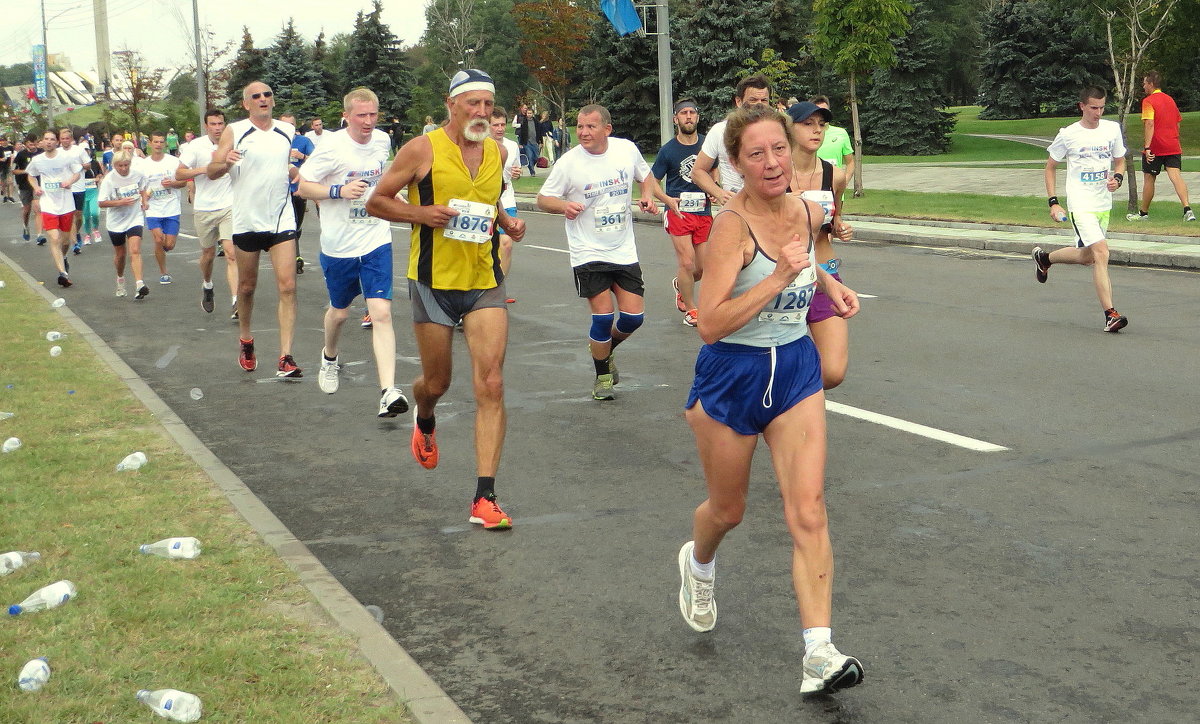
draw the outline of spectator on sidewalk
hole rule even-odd
[[[1182,117],[1173,98],[1161,90],[1161,80],[1158,71],[1150,71],[1143,77],[1143,86],[1146,96],[1143,100],[1141,118],[1143,123],[1144,141],[1142,153],[1143,191],[1138,214],[1129,214],[1125,217],[1130,221],[1142,221],[1148,218],[1150,205],[1155,195],[1155,181],[1164,168],[1183,207],[1183,217],[1187,222],[1197,221],[1189,203],[1187,188],[1181,174],[1182,149],[1180,140],[1179,127]]]
[[[531,176],[536,176],[536,162],[539,157],[538,144],[537,122],[530,110],[528,104],[522,103],[513,121],[513,126],[516,136],[517,142],[521,149],[525,164],[529,169]]]

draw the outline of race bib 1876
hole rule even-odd
[[[452,217],[445,227],[444,232],[444,237],[472,243],[483,244],[491,240],[494,222],[497,211],[496,207],[484,203],[455,199],[451,199],[447,205],[459,212],[457,216]]]

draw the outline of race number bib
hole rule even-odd
[[[758,316],[759,321],[783,324],[798,324],[807,321],[807,311],[816,290],[815,282],[802,283],[801,278],[810,276],[809,271],[805,270],[798,276],[796,280],[777,296],[772,304],[761,311]]]
[[[497,212],[496,207],[482,203],[457,199],[451,199],[447,205],[460,213],[456,216],[451,218],[444,229],[444,237],[471,243],[484,244],[491,240],[495,217]]]
[[[1084,183],[1106,183],[1108,178],[1108,170],[1099,170],[1097,171],[1080,171],[1080,181]]]
[[[834,195],[831,191],[817,190],[807,190],[800,193],[800,198],[819,204],[824,212],[824,224],[828,224],[832,223],[835,207],[835,202]]]
[[[151,195],[154,200],[163,200],[168,198],[173,194],[173,190],[159,186],[154,188]]]
[[[361,197],[357,199],[350,200],[348,215],[348,222],[354,224],[372,224],[380,220],[369,215],[366,209],[367,197]]]
[[[128,184],[117,188],[117,194],[118,198],[127,198],[136,197],[139,193],[139,186],[136,184]]]
[[[46,180],[42,185],[43,191],[54,191],[62,189],[62,183],[59,181],[54,181]]]
[[[702,192],[681,192],[679,200],[679,208],[680,212],[695,213],[702,213],[705,209],[707,199],[707,195]]]
[[[595,206],[595,231],[599,233],[617,233],[625,231],[629,208],[627,202],[619,202]]]

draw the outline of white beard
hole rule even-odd
[[[475,142],[481,142],[490,136],[490,129],[487,123],[479,119],[465,124],[463,132],[465,138],[470,141]]]

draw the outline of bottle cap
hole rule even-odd
[[[142,553],[147,553],[149,548],[149,544],[143,544],[139,546],[139,551]]]
[[[150,694],[150,690],[146,690],[138,690],[135,696],[139,701]]]
[[[9,607],[8,611],[9,615],[13,616],[18,615],[22,612],[22,607],[18,604],[14,604]]]

